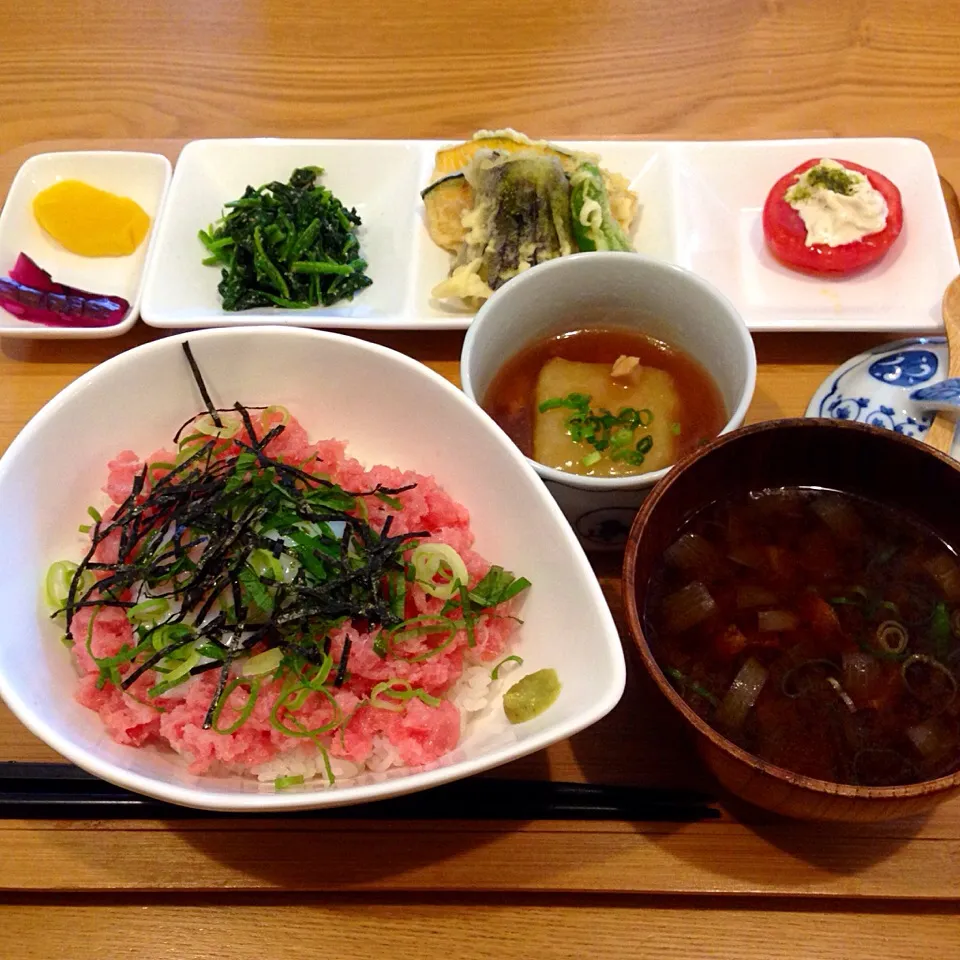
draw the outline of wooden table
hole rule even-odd
[[[800,135],[896,135],[921,137],[931,146],[943,177],[960,185],[960,25],[954,0],[806,0],[604,0],[594,3],[487,0],[287,4],[272,0],[32,1],[3,0],[0,23],[0,193],[17,163],[38,141],[156,139],[250,135],[457,138],[479,127],[515,126],[531,134],[555,137],[743,138]],[[728,802],[721,821],[683,826],[609,823],[442,823],[405,828],[387,823],[113,822],[0,822],[0,955],[12,958],[247,957],[446,955],[472,957],[674,956],[695,958],[960,957],[960,803],[948,804],[924,819],[871,827],[788,824]],[[681,786],[703,784],[703,774],[668,713],[635,671],[623,704],[599,726],[505,770],[506,775]],[[0,343],[0,448],[56,392],[88,367],[153,335],[143,326],[117,341],[48,343],[6,340]],[[879,338],[860,335],[769,335],[756,338],[761,371],[749,421],[800,413],[826,371]],[[455,379],[461,335],[399,333],[377,338]],[[50,759],[52,755],[0,709],[0,759]],[[597,571],[612,598],[616,591],[616,567],[607,563]]]

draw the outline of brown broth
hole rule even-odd
[[[773,764],[821,780],[870,786],[912,783],[949,775],[960,767],[960,561],[950,547],[907,514],[846,494],[799,487],[757,492],[714,503],[693,516],[680,531],[651,578],[645,613],[647,634],[655,657],[684,700],[711,725],[749,752]]]
[[[538,341],[526,347],[508,360],[493,379],[481,404],[527,457],[532,457],[536,405],[535,398],[537,381],[544,364],[554,358],[590,363],[613,363],[620,355],[637,356],[641,365],[660,369],[673,376],[680,402],[681,433],[677,438],[678,458],[717,436],[725,424],[727,416],[719,389],[701,365],[680,350],[631,330],[611,327],[578,330]]]

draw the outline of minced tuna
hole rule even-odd
[[[194,774],[320,772],[334,768],[351,775],[392,766],[420,766],[437,760],[459,744],[465,715],[450,696],[466,670],[485,664],[484,673],[505,654],[517,628],[513,598],[492,606],[438,590],[454,575],[442,566],[435,581],[410,580],[415,542],[401,547],[405,593],[399,601],[407,631],[355,615],[295,641],[311,644],[312,658],[282,663],[267,674],[243,677],[244,664],[275,645],[287,656],[291,647],[268,633],[226,669],[214,658],[200,654],[182,682],[162,686],[170,671],[194,648],[189,646],[143,671],[158,626],[130,609],[149,595],[141,581],[111,592],[93,587],[88,598],[104,605],[79,605],[69,611],[73,655],[81,676],[76,697],[81,704],[98,712],[111,738],[127,746],[171,748],[183,757]],[[283,410],[268,407],[252,433],[238,421],[234,436],[220,436],[212,463],[230,463],[279,425],[261,452],[272,462],[289,465],[361,495],[346,511],[365,520],[371,530],[393,537],[418,533],[417,543],[447,544],[459,557],[468,580],[463,589],[474,591],[491,572],[491,563],[474,551],[468,509],[446,493],[436,478],[382,465],[367,468],[347,454],[347,443],[337,440],[310,441],[303,427]],[[86,575],[105,581],[144,547],[148,518],[159,516],[159,489],[165,482],[167,491],[186,474],[164,479],[174,465],[212,438],[189,429],[177,449],[155,451],[145,460],[129,449],[109,461],[103,490],[110,502],[90,534],[98,540]],[[320,690],[301,684],[324,656],[334,665]],[[458,625],[445,633],[418,632],[417,625],[446,617]],[[283,588],[261,570],[261,584],[275,591],[274,600],[295,592],[294,585]],[[242,610],[253,607],[258,588],[246,583]],[[274,557],[295,548],[275,533]],[[203,547],[190,544],[190,533],[170,523],[194,554]],[[140,510],[136,537],[122,521]],[[206,615],[208,623],[230,601],[221,599]],[[231,629],[226,622],[219,640],[228,645]],[[211,705],[220,695],[214,724],[210,722]],[[165,617],[176,619],[176,598]],[[389,580],[373,585],[376,592],[387,588]],[[280,469],[275,482],[288,482]],[[104,536],[111,522],[121,524]],[[140,655],[126,656],[140,644]],[[401,491],[383,496],[371,491]]]

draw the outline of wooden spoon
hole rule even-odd
[[[942,300],[942,314],[947,341],[949,358],[948,369],[948,377],[960,377],[960,277],[956,277],[947,287]],[[949,415],[939,413],[929,431],[927,443],[941,451],[949,454],[957,424]]]

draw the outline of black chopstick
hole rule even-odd
[[[244,814],[255,818],[286,817],[315,819],[490,820],[598,820],[692,822],[720,817],[709,796],[700,791],[543,781],[510,780],[478,777],[456,782],[411,795],[348,807],[279,814]],[[98,779],[69,764],[47,763],[0,762],[0,818],[105,819],[177,819],[203,817],[227,818],[238,815],[188,809],[141,796]]]

